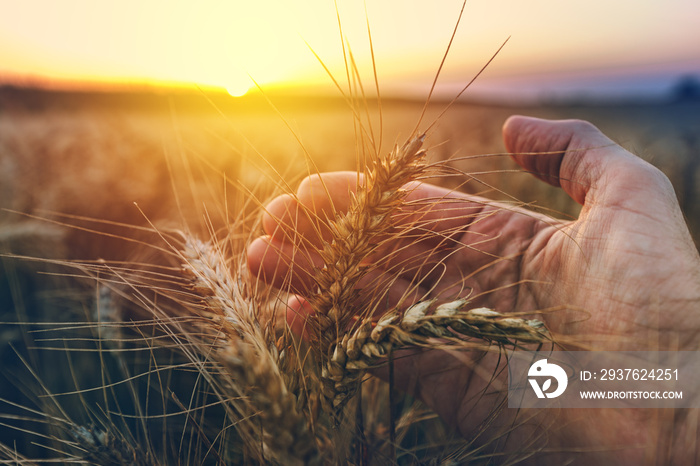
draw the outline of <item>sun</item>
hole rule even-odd
[[[225,88],[229,95],[233,97],[241,97],[245,95],[250,90],[250,86],[242,83],[235,83],[226,86]]]
[[[245,95],[250,91],[254,84],[253,79],[248,74],[237,69],[232,69],[230,68],[221,73],[226,75],[225,79],[221,80],[222,87],[226,89],[227,93],[233,97],[241,97]]]

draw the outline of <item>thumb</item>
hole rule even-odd
[[[553,121],[521,116],[513,116],[506,121],[503,128],[503,137],[507,149],[518,164],[538,178],[552,185],[563,188],[570,197],[582,205],[597,203],[603,196],[607,196],[605,202],[624,202],[623,196],[630,194],[630,190],[648,189],[650,185],[667,187],[668,183],[663,174],[655,168],[616,144],[588,122],[576,120]]]

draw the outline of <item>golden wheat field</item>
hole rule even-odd
[[[484,435],[465,440],[446,427],[422,404],[365,372],[372,362],[391,359],[395,348],[426,344],[427,327],[420,333],[397,316],[381,332],[369,313],[357,321],[319,322],[321,329],[349,328],[347,335],[310,345],[293,337],[281,317],[289,285],[270,289],[246,274],[245,247],[260,233],[263,208],[276,194],[293,192],[308,174],[342,170],[365,170],[376,148],[382,156],[409,139],[424,110],[422,100],[345,101],[338,98],[254,94],[244,98],[192,93],[64,93],[7,88],[0,91],[0,356],[0,458],[6,464],[37,464],[47,461],[83,464],[509,464],[519,462],[541,446],[535,441],[517,453],[499,454],[500,434],[484,427]],[[442,168],[423,177],[434,184],[526,206],[563,219],[578,215],[578,207],[565,194],[521,171],[506,153],[501,137],[502,123],[512,114],[591,121],[616,142],[660,168],[671,179],[696,243],[700,238],[700,102],[509,106],[460,101],[441,114],[449,102],[436,100],[427,107],[421,127],[432,125],[423,144],[427,162]],[[450,344],[476,341],[484,347],[531,344],[543,336],[532,321],[522,321],[516,330],[500,326],[501,335],[472,333]],[[477,316],[465,313],[456,316],[480,329]],[[333,307],[320,296],[315,305]]]

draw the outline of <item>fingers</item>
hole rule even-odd
[[[439,292],[451,297],[463,296],[471,290],[478,292],[493,280],[465,285],[465,277],[503,257],[515,257],[528,241],[521,236],[532,235],[533,223],[544,224],[540,216],[514,208],[428,184],[415,182],[404,187],[407,191],[405,200],[392,219],[395,229],[364,262],[372,265],[357,287],[366,298],[382,303],[386,309],[421,298],[426,291],[440,285]],[[278,197],[267,206],[263,221],[266,236],[256,239],[248,248],[249,268],[255,276],[279,288],[287,287],[294,293],[307,297],[315,291],[317,270],[324,265],[319,252],[323,240],[331,240],[328,221],[334,211],[349,209],[351,194],[356,190],[358,176],[351,172],[337,172],[306,178],[296,194]],[[502,278],[513,274],[498,274]],[[504,267],[512,262],[504,261]]]
[[[537,177],[555,186],[562,187],[571,198],[583,205],[590,205],[602,202],[612,203],[623,202],[630,197],[630,190],[642,195],[653,186],[667,191],[670,186],[664,175],[652,166],[617,145],[590,123],[576,120],[552,121],[514,115],[504,123],[503,134],[506,147],[517,163]]]
[[[297,244],[304,243],[308,246],[318,247],[325,240],[330,240],[331,234],[328,225],[329,220],[333,219],[337,212],[347,211],[351,198],[351,194],[357,190],[357,182],[362,182],[363,178],[354,172],[335,172],[322,175],[312,175],[303,180],[298,189],[296,195],[283,195],[276,198],[266,206],[262,221],[264,232],[276,241]]]
[[[318,251],[324,242],[333,239],[328,224],[337,212],[348,211],[352,193],[357,190],[358,176],[353,172],[335,172],[309,177],[302,182],[296,195],[283,195],[269,203],[263,216],[263,228],[266,236],[255,241],[248,250],[251,269],[261,274],[261,278],[277,286],[289,278],[295,290],[309,290],[313,284],[313,266],[321,267]],[[405,187],[407,191],[404,205],[394,214],[393,223],[400,236],[381,239],[378,249],[371,259],[374,268],[415,277],[419,269],[429,274],[447,253],[462,245],[463,233],[482,216],[489,201],[423,183],[413,183]]]

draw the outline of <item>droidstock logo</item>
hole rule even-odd
[[[566,372],[559,365],[547,362],[547,359],[543,359],[532,364],[528,372],[528,379],[535,393],[538,398],[555,398],[561,395],[566,389],[568,382],[568,378]],[[552,392],[548,392],[552,385],[552,378],[556,379],[557,383],[556,389]],[[541,386],[536,378],[543,378],[547,377],[543,382]]]

